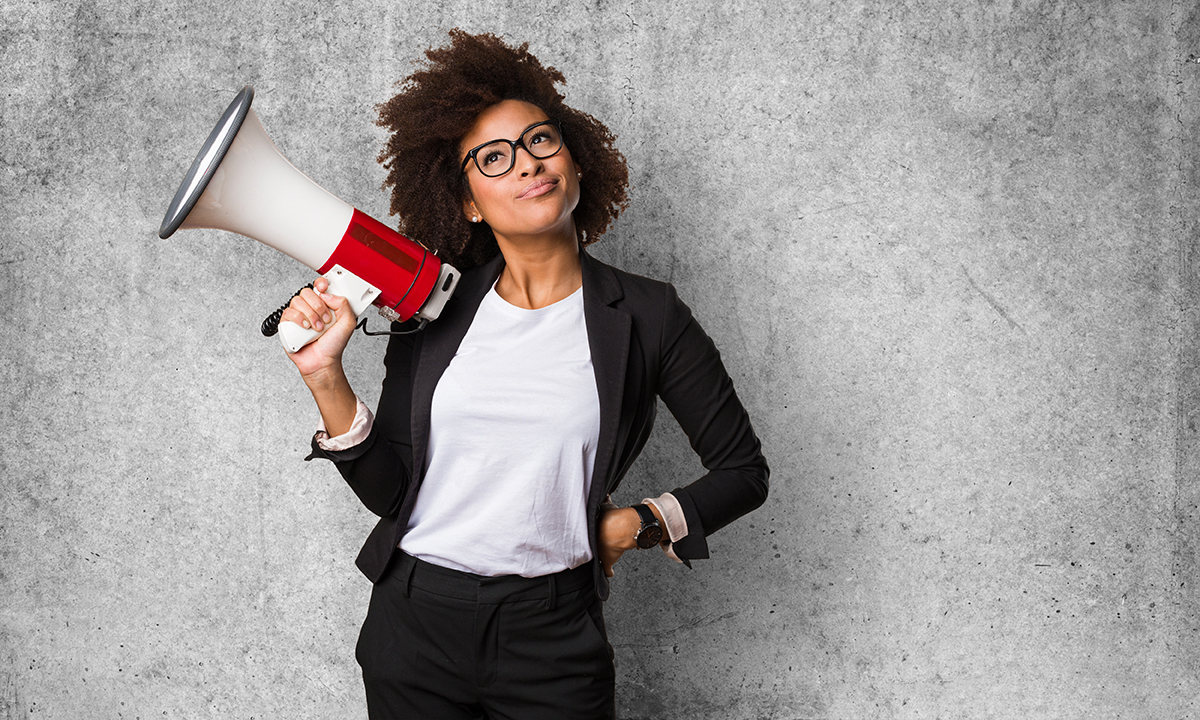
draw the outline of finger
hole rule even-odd
[[[601,559],[602,567],[607,577],[613,577],[616,562],[620,559],[620,555],[612,552],[610,548],[601,552]]]
[[[290,303],[283,312],[280,318],[281,322],[291,322],[306,328],[311,328],[311,322],[302,310],[295,308]]]
[[[301,295],[309,304],[318,315],[326,322],[330,322],[332,318],[327,316],[329,312],[328,307],[322,296],[313,290],[308,288],[301,289]]]
[[[320,276],[312,282],[317,293],[322,293],[326,292],[329,286],[329,282],[327,278]]]
[[[313,323],[313,328],[319,331],[323,330],[325,324],[332,322],[333,317],[328,307],[321,297],[311,289],[306,288],[301,291],[300,297],[306,301],[314,314],[308,319]]]
[[[280,317],[280,322],[291,322],[298,325],[304,326],[304,324],[308,322],[302,313],[292,308],[289,304],[283,311]]]
[[[318,313],[314,309],[308,300],[301,295],[297,295],[290,300],[288,309],[285,312],[285,319],[288,319],[306,328],[314,328],[320,320]]]
[[[335,320],[339,323],[347,323],[352,326],[356,323],[357,319],[353,311],[347,298],[326,293],[321,293],[321,298],[327,307],[334,311],[335,315]]]
[[[349,301],[344,297],[330,294],[323,291],[319,293],[319,297],[326,306],[335,310],[338,310],[345,306]]]

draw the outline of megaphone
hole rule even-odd
[[[423,324],[437,318],[456,286],[460,275],[454,267],[440,261],[434,253],[332,195],[293,166],[272,143],[251,106],[254,90],[248,84],[234,98],[209,136],[185,176],[162,221],[158,236],[165,239],[181,228],[214,228],[238,233],[283,252],[329,279],[328,293],[346,297],[356,317],[373,304],[384,318],[394,321],[419,320]],[[288,352],[295,352],[322,334],[290,322],[279,323],[279,335]]]

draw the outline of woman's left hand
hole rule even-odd
[[[613,567],[624,553],[637,547],[636,538],[641,528],[640,514],[632,507],[602,510],[599,522],[598,533],[599,556],[606,576],[610,578],[614,576]],[[647,504],[665,529],[665,525],[656,508],[652,504]]]

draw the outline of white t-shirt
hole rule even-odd
[[[535,577],[579,566],[593,557],[588,543],[586,507],[599,433],[599,401],[585,323],[582,289],[553,305],[533,310],[515,307],[501,298],[493,288],[483,300],[457,352],[438,383],[433,396],[426,473],[401,548],[413,556],[441,566],[487,576],[507,574]]]

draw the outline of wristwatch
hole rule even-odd
[[[645,504],[638,504],[632,506],[638,513],[641,523],[640,529],[635,537],[636,545],[641,549],[651,548],[659,544],[663,538],[663,529],[651,509]]]

